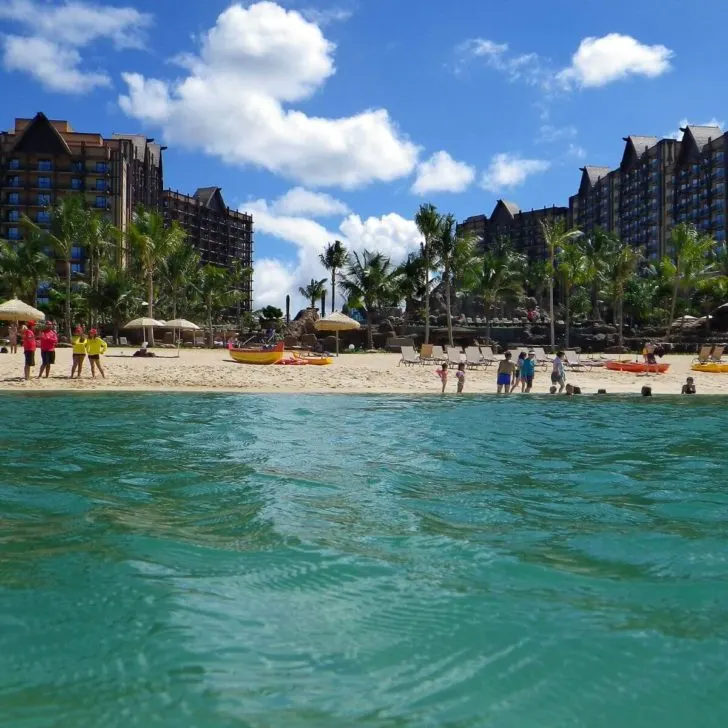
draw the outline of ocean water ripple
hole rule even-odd
[[[0,725],[27,728],[182,726],[276,728],[479,726],[724,727],[728,715],[725,663],[728,642],[728,494],[722,476],[726,462],[721,436],[728,426],[728,409],[715,401],[656,398],[479,398],[94,394],[4,398],[3,469],[0,478]]]

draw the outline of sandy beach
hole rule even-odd
[[[111,348],[103,359],[107,379],[91,378],[87,361],[82,379],[68,380],[71,367],[71,349],[60,349],[49,379],[22,381],[23,353],[0,355],[0,387],[7,391],[215,391],[285,393],[359,393],[438,394],[440,385],[433,365],[408,367],[398,365],[400,354],[343,354],[329,367],[251,366],[234,363],[225,350],[182,350],[178,359],[174,350],[158,349],[156,358],[132,358],[133,350]],[[678,394],[687,375],[694,376],[699,395],[728,394],[728,375],[690,372],[692,356],[667,356],[663,360],[671,364],[668,374],[647,376],[608,371],[602,368],[568,373],[566,380],[581,387],[584,394],[594,393],[601,387],[611,393],[637,393],[645,383],[651,386],[654,394]],[[495,389],[495,368],[467,371],[465,393],[492,393]],[[536,373],[534,393],[547,393],[550,385],[550,369],[539,368]],[[455,395],[455,377],[452,371],[447,390]]]

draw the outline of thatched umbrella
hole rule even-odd
[[[15,298],[0,304],[0,320],[11,321],[41,321],[45,320],[45,314],[41,311],[31,306],[16,298]]]
[[[173,330],[184,331],[182,330],[193,331],[200,330],[201,327],[191,321],[180,318],[164,322],[164,328],[172,328]],[[178,344],[178,357],[179,355],[179,342]]]
[[[143,329],[144,341],[147,342],[146,332],[147,328],[160,327],[164,326],[164,322],[148,317],[141,317],[131,321],[122,327],[124,329]]]
[[[359,322],[340,312],[333,312],[327,316],[317,320],[314,324],[316,330],[321,331],[335,332],[336,340],[336,355],[339,356],[339,339],[338,335],[340,331],[356,330],[360,328]]]

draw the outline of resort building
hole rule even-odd
[[[20,241],[25,234],[20,222],[24,215],[44,228],[50,224],[50,207],[67,194],[83,195],[88,206],[108,216],[113,224],[124,231],[130,222],[133,210],[139,204],[153,204],[160,197],[162,186],[162,170],[161,153],[164,148],[141,136],[114,135],[109,139],[97,133],[75,132],[66,120],[50,120],[41,112],[31,119],[17,118],[12,130],[0,132],[0,237],[12,241]],[[82,247],[73,250],[72,268],[75,274],[84,274],[85,256]]]
[[[670,234],[674,225],[683,222],[694,224],[718,241],[726,240],[726,138],[718,126],[688,126],[682,129],[682,140],[640,136],[624,137],[625,147],[619,168],[588,166],[581,168],[582,175],[579,190],[569,201],[569,225],[588,234],[599,228],[615,233],[624,240],[642,249],[649,258],[657,259],[669,253]]]
[[[187,195],[171,190],[164,190],[162,204],[165,221],[169,223],[175,221],[186,231],[188,242],[200,252],[203,262],[229,268],[238,260],[245,267],[252,267],[253,239],[253,215],[232,210],[226,206],[219,187],[200,188],[192,195]],[[243,310],[249,310],[252,299],[252,277],[248,281],[244,289],[247,294]]]
[[[544,258],[547,254],[541,223],[546,220],[553,220],[558,218],[567,219],[568,208],[555,206],[522,212],[514,202],[499,199],[490,217],[483,215],[469,217],[457,226],[458,235],[468,233],[478,236],[480,249],[484,250],[501,240],[508,239],[515,250],[533,259]]]

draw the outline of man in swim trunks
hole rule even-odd
[[[559,393],[563,392],[566,384],[565,372],[563,360],[565,352],[559,351],[553,361],[553,365],[551,377],[552,385],[559,385]]]
[[[500,394],[505,390],[505,394],[510,394],[511,381],[516,369],[515,365],[511,360],[511,352],[506,352],[504,360],[499,362],[497,374],[497,393]]]

